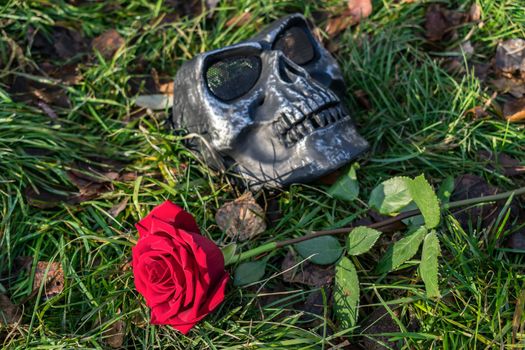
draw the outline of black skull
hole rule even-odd
[[[201,54],[182,65],[175,78],[174,91],[173,126],[201,136],[198,146],[203,154],[209,156],[218,155],[222,163],[233,168],[244,177],[250,186],[280,187],[299,182],[308,182],[333,171],[346,164],[368,148],[368,144],[357,132],[341,100],[345,92],[343,77],[336,61],[313,36],[304,17],[296,14],[276,21],[252,39],[231,46]]]

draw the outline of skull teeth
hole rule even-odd
[[[327,107],[314,113],[304,117],[299,122],[288,124],[288,120],[285,122],[280,121],[275,123],[276,130],[281,136],[286,146],[290,147],[302,139],[319,129],[322,129],[347,117],[339,105],[334,105],[336,106]]]

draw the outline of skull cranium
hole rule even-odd
[[[344,94],[344,81],[339,67],[336,61],[313,36],[304,17],[297,14],[276,21],[252,39],[230,46],[201,54],[182,65],[175,78],[174,89],[174,104],[172,120],[174,126],[202,136],[203,142],[198,143],[203,154],[217,153],[227,166],[231,166],[244,177],[250,186],[282,187],[296,182],[308,182],[333,171],[349,162],[368,148],[368,144],[357,132],[341,100]]]

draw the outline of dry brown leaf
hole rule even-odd
[[[520,165],[520,161],[504,153],[495,154],[491,152],[487,151],[481,151],[477,153],[483,160],[488,161],[491,169],[496,169],[500,168],[503,174],[507,176],[514,176],[522,174],[525,174],[525,165]]]
[[[109,214],[113,217],[115,218],[116,217],[125,209],[129,200],[129,197],[126,197],[126,198],[114,206],[109,210]]]
[[[509,93],[513,96],[517,98],[522,98],[525,94],[525,83],[520,79],[512,77],[508,78],[504,77],[501,77],[496,79],[491,80],[491,83],[498,92],[503,93]]]
[[[241,27],[245,25],[251,21],[252,19],[252,14],[249,12],[243,12],[243,13],[228,20],[226,24],[226,27]]]
[[[46,190],[40,189],[36,189],[32,187],[27,187],[25,190],[25,195],[27,202],[30,206],[36,207],[42,209],[48,209],[53,208],[57,206],[61,203],[68,202],[70,198],[68,195],[61,194],[50,192]]]
[[[521,39],[509,39],[498,44],[496,55],[496,61],[495,65],[498,71],[502,73],[511,75],[517,73],[523,78],[525,78],[525,40]]]
[[[33,285],[33,291],[38,291],[43,282],[44,284],[43,291],[43,298],[48,299],[53,297],[59,294],[63,291],[64,285],[64,273],[60,262],[52,262],[40,261],[37,263]],[[46,276],[46,269],[50,269],[47,272]]]
[[[10,325],[16,323],[21,319],[22,313],[20,309],[14,304],[12,302],[9,297],[4,294],[0,294],[0,325]]]
[[[373,9],[372,5],[371,0],[348,0],[347,4],[347,8],[339,14],[330,17],[326,25],[325,30],[329,38],[333,38],[346,29],[351,26],[359,23],[363,19],[369,17]]]
[[[320,266],[307,261],[305,261],[296,266],[301,260],[291,251],[289,251],[283,260],[281,267],[283,280],[290,283],[298,283],[318,287],[325,285],[329,285],[332,281],[335,273],[335,269],[333,265],[327,266]]]
[[[218,227],[230,237],[234,240],[239,241],[244,241],[252,238],[265,231],[266,229],[265,214],[263,209],[258,205],[250,192],[247,192],[232,202],[225,203],[217,212],[215,217]]]
[[[475,117],[473,118],[478,119],[486,117],[488,114],[484,107],[478,106],[476,106],[472,108],[466,111],[465,110],[465,115]]]
[[[92,42],[92,48],[97,51],[99,51],[104,58],[111,58],[119,49],[125,45],[125,41],[119,33],[114,29],[112,29],[107,31],[95,38]]]
[[[366,91],[360,89],[353,92],[354,96],[356,97],[357,101],[359,104],[360,105],[367,110],[370,110],[372,107],[372,105],[369,99],[369,96]]]
[[[171,95],[172,95],[174,91],[174,83],[173,81],[169,81],[169,82],[161,84],[160,83],[158,89],[162,94]]]
[[[523,313],[525,306],[525,290],[522,290],[519,297],[516,301],[514,313],[512,323],[512,345],[516,344],[516,340],[518,333],[522,334],[524,325],[523,318]]]
[[[124,342],[125,330],[125,324],[123,320],[118,320],[111,325],[110,328],[103,333],[105,343],[109,345],[112,348],[121,348]]]
[[[481,8],[477,3],[473,3],[470,8],[469,13],[469,17],[470,21],[479,21],[481,18]]]
[[[46,84],[32,80],[19,76],[12,81],[9,92],[14,101],[18,102],[29,103],[37,105],[40,100],[50,105],[54,105],[65,108],[69,108],[71,104],[66,92],[63,88],[54,85]]]
[[[349,15],[350,11],[346,10],[340,15],[329,18],[325,28],[325,31],[331,40],[344,30],[353,25],[357,23],[354,18]]]
[[[362,19],[369,17],[373,10],[371,0],[348,0],[348,4],[347,4],[350,16],[354,18],[358,24]]]
[[[33,28],[29,28],[27,36],[32,38],[32,42],[31,51],[45,57],[56,59],[69,59],[85,51],[87,47],[87,41],[79,31],[59,26],[50,27],[50,37],[44,34],[40,31]]]
[[[521,122],[525,121],[525,98],[518,99],[510,99],[505,102],[503,108],[503,115],[506,120],[510,122]]]
[[[457,26],[469,20],[469,15],[465,13],[446,9],[437,4],[432,4],[427,9],[425,17],[425,35],[429,41],[440,41],[447,35],[451,34],[453,35]]]

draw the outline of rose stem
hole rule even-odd
[[[271,242],[247,251],[239,254],[230,259],[226,265],[243,261],[250,258],[273,250],[279,248],[311,239],[322,236],[348,233],[354,227],[345,227],[336,229],[328,230],[315,231],[303,236],[291,239],[275,242]],[[452,202],[442,205],[442,209],[448,209],[486,203],[506,199],[510,197],[525,194],[525,187],[521,187],[521,188],[498,194],[486,196]],[[420,210],[418,209],[405,212],[391,218],[386,219],[379,222],[367,225],[367,227],[380,230],[386,226],[390,225],[397,222],[420,214]]]

